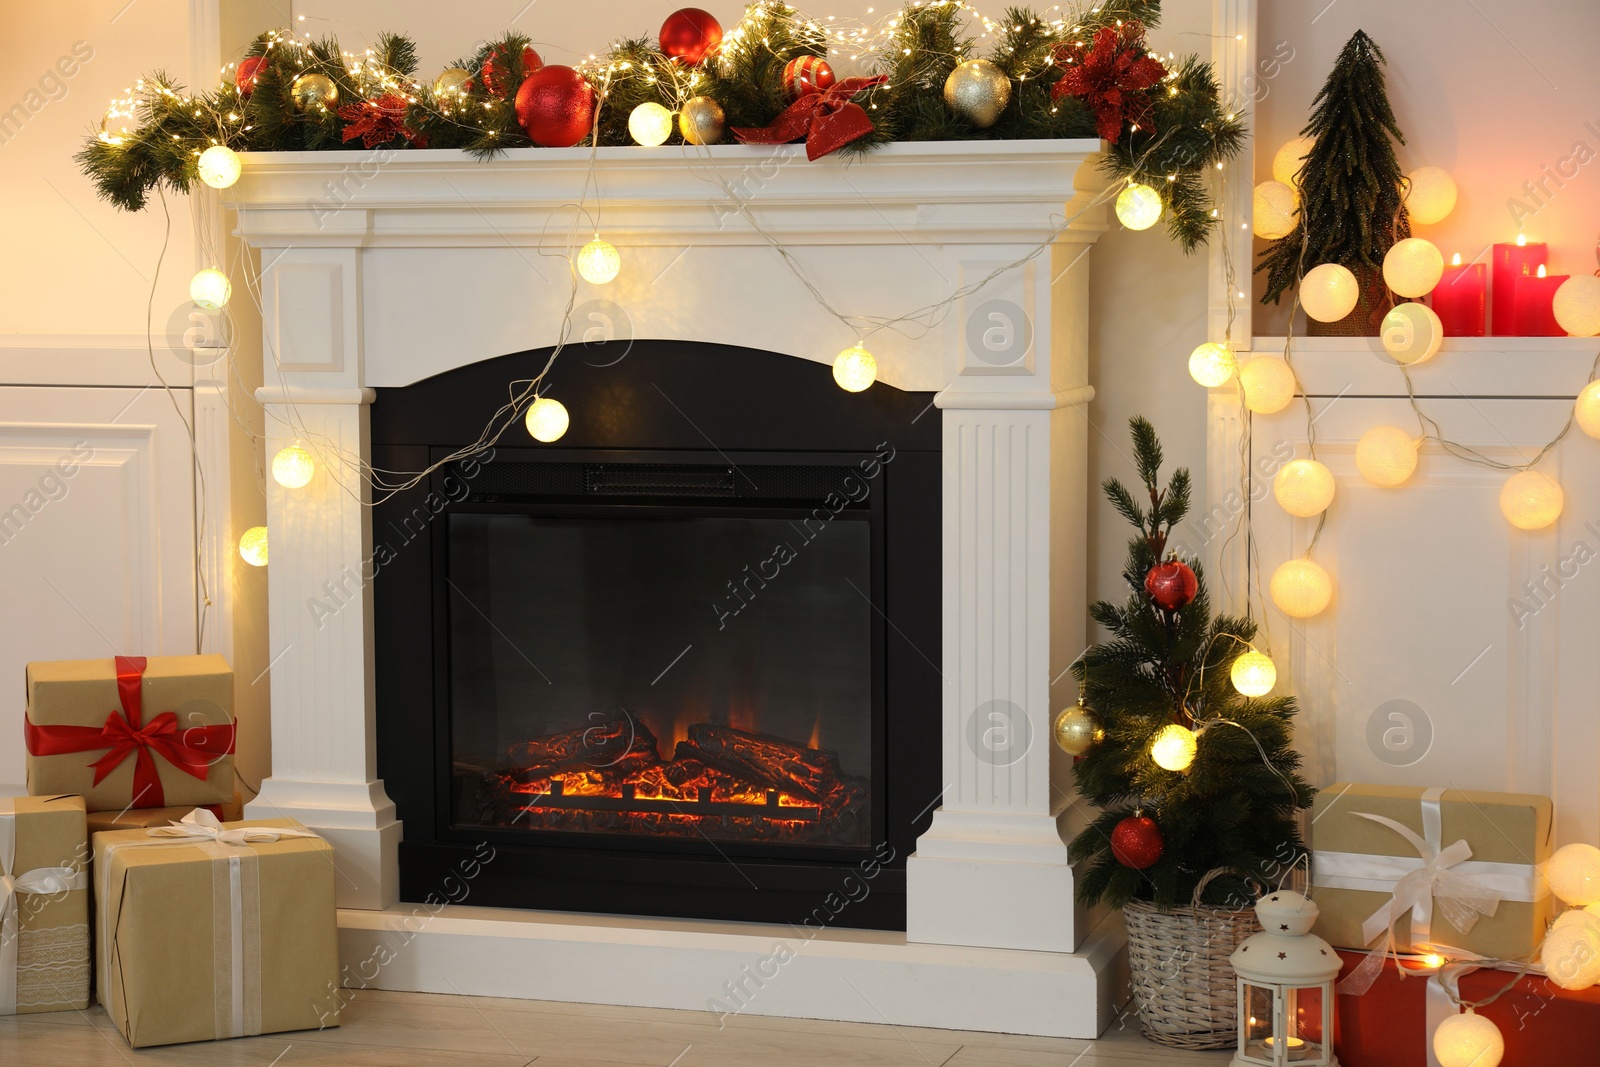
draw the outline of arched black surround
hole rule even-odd
[[[448,688],[441,668],[445,632],[435,608],[444,564],[444,526],[436,517],[473,504],[471,495],[439,476],[374,508],[374,581],[379,771],[405,825],[400,864],[402,900],[450,899],[475,905],[904,929],[904,864],[941,794],[940,418],[931,393],[902,391],[880,384],[858,395],[838,389],[826,364],[750,349],[670,340],[570,346],[557,360],[543,391],[566,404],[573,421],[557,445],[538,445],[518,422],[504,435],[491,464],[649,459],[641,452],[667,452],[702,463],[783,462],[785,453],[859,455],[894,449],[871,493],[881,527],[881,577],[873,608],[881,614],[881,836],[873,852],[889,861],[864,882],[861,859],[723,854],[678,843],[637,849],[619,842],[577,847],[569,841],[529,844],[525,833],[454,829],[448,823]],[[508,397],[508,382],[535,376],[550,354],[542,349],[484,361],[403,388],[381,389],[371,411],[372,457],[379,469],[416,471],[476,438],[492,413]],[[477,865],[486,836],[495,851],[493,861]]]

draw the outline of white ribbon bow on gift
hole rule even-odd
[[[317,834],[310,830],[258,826],[226,828],[214,814],[203,808],[196,808],[178,822],[172,822],[168,826],[148,829],[147,834],[153,837],[202,840],[239,847],[252,843],[274,842],[286,838],[317,838]]]
[[[65,866],[38,868],[19,874],[15,872],[16,830],[16,815],[13,799],[0,799],[0,1015],[16,1014],[20,932],[19,895],[41,894],[52,895],[88,888],[88,873]]]

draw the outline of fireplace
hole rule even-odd
[[[408,540],[375,575],[378,679],[390,714],[379,723],[380,769],[408,827],[401,853],[402,897],[421,901],[460,852],[486,841],[513,863],[496,863],[475,888],[480,903],[800,923],[815,906],[815,890],[866,860],[885,869],[874,896],[840,917],[839,925],[904,929],[904,862],[937,797],[939,436],[927,427],[932,395],[884,387],[865,397],[839,391],[826,366],[727,346],[640,341],[618,360],[597,345],[568,351],[547,382],[573,413],[573,427],[557,446],[531,446],[518,425],[488,459],[445,464],[423,485],[377,506],[376,525]],[[549,358],[542,352],[511,356],[380,394],[373,406],[374,453],[381,465],[454,453],[464,412],[497,402],[484,376],[516,381]],[[889,761],[890,711],[902,744]]]

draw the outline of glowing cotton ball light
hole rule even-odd
[[[1339,264],[1325,263],[1313,267],[1301,280],[1299,297],[1308,317],[1320,322],[1335,322],[1348,316],[1355,307],[1359,297],[1359,285],[1353,273],[1347,268]]]
[[[1191,377],[1199,384],[1209,389],[1225,385],[1235,377],[1238,367],[1236,355],[1231,345],[1227,343],[1207,342],[1194,349],[1189,358],[1188,367]]]
[[[1411,222],[1423,225],[1430,225],[1440,222],[1452,212],[1456,204],[1458,195],[1457,186],[1452,176],[1442,168],[1427,166],[1416,169],[1407,176],[1408,186],[1405,203]]]
[[[1276,684],[1277,674],[1275,664],[1268,655],[1252,648],[1236,658],[1230,669],[1230,679],[1235,689],[1242,695],[1248,697],[1260,697],[1270,692]]]
[[[1356,452],[1356,463],[1361,474],[1371,484],[1382,487],[1399,486],[1409,479],[1416,469],[1418,460],[1418,443],[1414,436],[1401,428],[1390,426],[1379,426],[1368,430],[1358,441]]]
[[[1151,757],[1158,765],[1169,771],[1180,772],[1186,769],[1193,763],[1197,750],[1197,736],[1195,732],[1179,724],[1170,724],[1157,733],[1151,745]]]
[[[652,147],[661,145],[670,137],[673,125],[672,112],[661,104],[654,102],[646,102],[638,105],[630,114],[628,124],[629,133],[638,145]]]
[[[1315,144],[1315,139],[1310,137],[1298,137],[1284,144],[1274,156],[1272,166],[1273,178],[1278,182],[1298,188],[1299,184],[1299,176],[1305,161]]]
[[[1442,254],[1433,243],[1422,238],[1408,238],[1395,243],[1384,257],[1383,276],[1390,289],[1399,296],[1413,298],[1424,296],[1437,286],[1442,277],[1444,262]]]
[[[841,351],[835,359],[833,366],[833,375],[836,382],[842,389],[851,392],[862,392],[876,381],[877,367],[875,357],[864,347],[858,345]]]
[[[1432,1039],[1433,1052],[1441,1067],[1498,1067],[1503,1057],[1505,1049],[1504,1040],[1497,1026],[1490,1020],[1470,1010],[1463,1013],[1447,1017],[1437,1028]]]
[[[1260,414],[1271,414],[1283,410],[1293,400],[1297,386],[1293,370],[1284,359],[1271,356],[1257,356],[1239,368],[1239,378],[1244,391],[1245,405],[1250,411]]]
[[[225,273],[214,269],[206,269],[196,273],[191,280],[190,287],[191,300],[198,306],[207,310],[218,310],[225,306],[231,297],[231,283]]]
[[[1268,181],[1257,185],[1253,190],[1252,229],[1256,236],[1270,240],[1277,240],[1288,236],[1296,228],[1299,205],[1299,198],[1294,187],[1278,181]]]
[[[1284,465],[1274,478],[1274,495],[1277,501],[1288,513],[1297,517],[1310,517],[1320,514],[1330,506],[1335,494],[1335,482],[1331,471],[1322,463],[1309,459],[1297,459]]]
[[[197,172],[202,182],[209,187],[215,189],[226,189],[235,184],[240,176],[242,168],[240,156],[227,146],[215,145],[202,152],[197,161]]]
[[[1163,204],[1159,192],[1148,186],[1135,182],[1127,185],[1118,196],[1115,205],[1115,213],[1124,226],[1133,230],[1146,230],[1160,220],[1163,210]]]
[[[1546,865],[1545,872],[1551,891],[1564,902],[1574,907],[1583,907],[1600,903],[1600,848],[1584,843],[1574,843],[1565,846],[1555,852]]]
[[[1571,336],[1588,337],[1600,334],[1600,276],[1590,275],[1573,275],[1557,289],[1553,302],[1553,313],[1558,325]]]
[[[1285,615],[1300,619],[1314,617],[1327,608],[1333,596],[1333,583],[1331,575],[1320,565],[1308,559],[1289,560],[1278,567],[1272,575],[1269,588],[1272,600]]]
[[[618,251],[613,245],[597,237],[582,247],[576,258],[576,268],[581,277],[593,284],[605,284],[615,279],[620,270],[621,259]]]
[[[1524,530],[1537,530],[1549,526],[1558,519],[1564,509],[1564,492],[1553,478],[1537,470],[1526,470],[1511,476],[1503,485],[1499,502],[1503,515],[1512,525]]]
[[[310,453],[296,444],[284,448],[277,453],[272,462],[271,469],[274,480],[283,487],[293,489],[303,488],[310,482],[315,472],[315,462]]]
[[[238,549],[241,557],[248,564],[255,567],[265,567],[268,562],[268,529],[262,525],[247,529],[241,536]]]
[[[549,397],[542,397],[535,400],[526,413],[525,424],[531,436],[543,443],[551,443],[561,438],[568,429],[570,421],[567,409],[558,401]]]
[[[1405,365],[1413,365],[1425,362],[1438,352],[1444,337],[1443,323],[1437,313],[1425,305],[1413,301],[1399,304],[1387,313],[1380,326],[1380,338],[1385,351],[1398,362]]]
[[[1569,911],[1562,914],[1547,934],[1541,950],[1540,960],[1550,981],[1564,989],[1576,991],[1590,988],[1600,981],[1600,919],[1586,911]]]
[[[1575,419],[1582,430],[1590,436],[1600,439],[1600,381],[1588,383],[1576,399],[1574,411]]]

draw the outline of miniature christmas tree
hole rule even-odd
[[[1380,283],[1383,256],[1396,241],[1410,236],[1410,224],[1404,204],[1403,172],[1394,152],[1394,142],[1406,143],[1387,98],[1381,49],[1363,31],[1357,31],[1344,47],[1315,103],[1312,118],[1301,134],[1316,140],[1299,173],[1300,211],[1297,229],[1265,249],[1255,271],[1268,273],[1264,302],[1275,302],[1311,268],[1324,263],[1341,264],[1354,272],[1365,290]]]
[[[1170,533],[1188,512],[1190,489],[1189,471],[1179,468],[1164,491],[1159,485],[1162,449],[1150,423],[1139,416],[1130,421],[1137,465],[1148,496],[1147,509],[1115,478],[1103,487],[1115,508],[1136,527],[1124,573],[1131,594],[1123,607],[1102,601],[1091,608],[1092,617],[1110,633],[1112,640],[1092,646],[1073,667],[1083,687],[1086,712],[1099,720],[1095,738],[1075,766],[1079,791],[1102,812],[1070,845],[1073,861],[1091,861],[1079,887],[1083,903],[1150,901],[1163,908],[1188,904],[1201,878],[1218,867],[1232,872],[1211,882],[1207,899],[1252,902],[1245,875],[1273,883],[1304,853],[1295,813],[1310,804],[1313,790],[1297,774],[1301,759],[1290,745],[1296,702],[1288,696],[1260,699],[1243,696],[1229,676],[1237,660],[1251,652],[1256,626],[1248,617],[1212,616],[1200,568],[1164,556]],[[1261,688],[1241,670],[1243,689],[1260,692]],[[1239,667],[1271,663],[1257,653]]]

